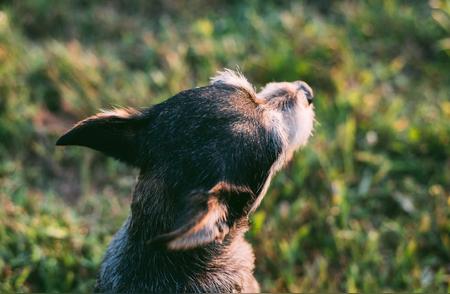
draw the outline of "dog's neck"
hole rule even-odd
[[[156,248],[149,245],[148,241],[159,234],[167,232],[171,227],[175,217],[173,209],[173,204],[161,185],[149,178],[141,178],[135,188],[132,206],[132,213],[120,231],[116,235],[109,248],[102,267],[100,280],[110,283],[119,283],[112,288],[125,292],[129,291],[150,292],[165,290],[189,292],[254,292],[260,290],[253,276],[254,262],[254,257],[251,246],[246,242],[243,236],[249,225],[245,219],[232,229],[222,243],[214,242],[194,249],[184,250],[172,250],[165,248]],[[98,285],[98,290],[109,288],[112,285]],[[130,281],[138,283],[130,286]],[[112,268],[115,272],[111,273]]]
[[[140,242],[148,242],[156,236],[169,231],[174,222],[175,217],[175,213],[170,195],[168,195],[167,188],[163,181],[154,177],[140,175],[134,190],[131,206],[131,214],[129,228],[130,237],[135,241]]]
[[[112,288],[116,292],[230,292],[259,292],[258,284],[253,276],[254,262],[254,256],[251,246],[244,240],[242,232],[238,232],[234,236],[230,236],[221,244],[212,243],[195,249],[175,251],[163,250],[156,250],[147,246],[145,240],[138,241],[130,239],[130,231],[131,217],[130,217],[111,243],[106,254],[100,273],[96,290],[102,292]]]
[[[222,242],[214,242],[186,250],[171,250],[167,248],[150,246],[148,241],[159,235],[172,230],[177,214],[174,202],[174,185],[166,185],[162,180],[152,176],[141,174],[135,188],[131,208],[131,215],[115,236],[108,249],[103,262],[97,284],[96,291],[107,291],[113,288],[115,292],[259,292],[258,284],[253,276],[254,262],[254,256],[251,246],[245,241],[244,236],[249,223],[244,219],[234,226]]]
[[[133,199],[131,206],[131,214],[127,228],[130,240],[136,243],[148,244],[147,249],[150,250],[154,249],[156,250],[173,252],[167,248],[153,247],[151,241],[155,237],[173,230],[173,226],[179,214],[176,209],[175,201],[172,190],[160,180],[156,180],[154,177],[144,176],[141,175],[134,190]],[[201,246],[195,251],[200,253],[202,248],[207,251],[214,250],[216,254],[227,249],[227,247],[232,240],[238,237],[242,239],[244,234],[248,229],[248,219],[244,217],[235,222],[224,241],[227,242],[213,242],[208,246]],[[182,252],[192,253],[192,250],[178,250]]]

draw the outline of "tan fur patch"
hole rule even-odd
[[[211,197],[208,201],[208,211],[198,220],[194,226],[167,244],[168,248],[172,250],[187,249],[196,247],[200,245],[206,244],[215,240],[219,241],[220,243],[229,231],[227,224],[219,225],[226,219],[227,211],[223,204],[220,204],[218,200],[214,197]]]
[[[72,128],[73,129],[89,121],[90,121],[98,119],[106,119],[110,117],[124,118],[125,119],[130,117],[134,115],[137,115],[141,113],[139,110],[129,107],[124,107],[126,108],[114,108],[110,110],[105,110],[101,109],[101,112],[98,113],[76,123]]]
[[[258,105],[263,102],[257,97],[255,89],[245,77],[243,74],[238,71],[234,71],[229,69],[224,69],[223,71],[219,71],[216,76],[215,76],[210,79],[210,85],[219,84],[225,84],[239,88],[247,92],[253,99]]]
[[[127,118],[129,117],[140,113],[140,111],[130,107],[126,107],[124,108],[114,108],[110,110],[100,110],[102,111],[94,116],[95,117],[101,118],[105,117],[109,117],[112,116],[122,118]]]

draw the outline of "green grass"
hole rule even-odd
[[[450,5],[446,0],[420,1],[301,1],[297,2],[269,1],[232,2],[225,4],[196,0],[187,5],[157,1],[73,1],[4,1],[0,6],[0,292],[62,292],[91,290],[102,255],[110,239],[126,216],[136,171],[90,150],[78,148],[54,148],[55,139],[75,122],[104,108],[116,106],[147,106],[159,102],[184,89],[205,84],[218,69],[238,66],[257,87],[271,81],[304,79],[314,88],[318,125],[309,145],[297,154],[292,164],[276,177],[267,196],[252,218],[253,225],[248,237],[256,252],[256,274],[263,291],[322,292],[379,292],[383,291],[450,292],[450,65]]]

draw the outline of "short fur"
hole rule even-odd
[[[96,115],[79,123],[58,140],[57,145],[79,145],[93,148],[140,168],[140,175],[133,194],[131,214],[110,244],[101,267],[95,290],[99,292],[259,292],[259,285],[253,276],[254,256],[251,247],[244,239],[244,233],[248,230],[248,215],[257,207],[266,192],[272,177],[292,156],[293,151],[305,144],[312,131],[314,115],[310,101],[312,97],[312,90],[303,82],[270,84],[258,94],[251,85],[241,74],[226,70],[213,78],[209,86],[186,90],[159,104],[144,110],[117,110]]]

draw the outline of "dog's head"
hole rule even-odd
[[[86,119],[77,124],[57,141],[57,145],[76,145],[90,147],[141,169],[141,181],[151,178],[153,182],[158,182],[157,189],[149,187],[142,189],[140,197],[148,198],[155,194],[164,194],[171,208],[161,210],[170,213],[170,230],[155,237],[152,242],[166,244],[169,249],[189,249],[216,241],[221,242],[230,231],[255,208],[264,194],[273,173],[289,160],[295,150],[306,143],[313,129],[314,112],[311,104],[313,95],[310,87],[304,82],[269,83],[258,94],[248,81],[240,74],[227,70],[213,77],[209,86],[186,90],[160,104],[144,110],[120,109],[101,113]]]

